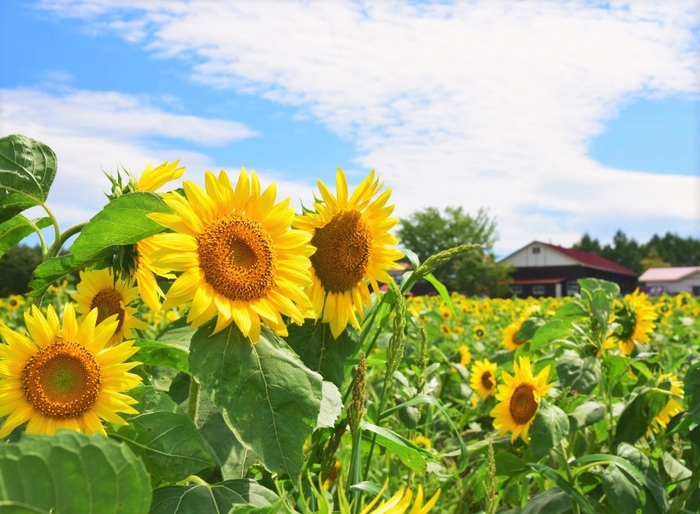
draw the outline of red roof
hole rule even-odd
[[[539,243],[556,250],[588,266],[611,271],[618,273],[638,277],[637,273],[621,266],[618,264],[596,254],[574,249],[570,249],[559,246],[546,243]]]

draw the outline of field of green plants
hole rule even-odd
[[[56,170],[56,157],[46,145],[22,136],[0,137],[0,252],[35,234],[40,238],[44,262],[35,270],[28,294],[0,300],[0,511],[16,513],[427,513],[700,513],[700,300],[688,294],[650,298],[639,291],[622,296],[616,284],[594,279],[580,279],[580,295],[565,298],[477,299],[448,293],[431,273],[470,246],[445,250],[421,263],[392,236],[390,191],[372,172],[352,191],[340,169],[333,189],[320,182],[305,211],[296,214],[274,185],[261,184],[254,173],[205,173],[172,192],[155,192],[185,171],[173,162],[110,178],[109,203],[87,223],[61,231],[46,201]],[[411,290],[418,280],[431,281],[439,295],[413,296]],[[388,274],[405,255],[413,267],[395,283]],[[30,220],[22,212],[31,207],[43,208],[46,216]]]

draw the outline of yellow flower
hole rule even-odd
[[[154,192],[163,186],[168,182],[179,178],[184,174],[185,167],[178,167],[179,160],[170,163],[166,161],[155,168],[149,163],[142,173],[136,185],[136,190],[146,192]]]
[[[617,311],[615,312],[616,318],[620,325],[621,331],[617,334],[619,347],[621,352],[626,355],[631,355],[636,343],[643,344],[650,340],[650,334],[654,329],[657,315],[653,305],[648,300],[648,296],[637,289],[631,294],[625,295]]]
[[[470,388],[478,394],[484,400],[495,393],[497,384],[496,379],[496,374],[497,364],[491,362],[487,359],[483,359],[482,361],[475,361],[470,370]]]
[[[255,343],[259,339],[262,322],[279,335],[288,335],[282,316],[288,316],[294,323],[301,324],[309,303],[303,288],[311,284],[309,256],[315,251],[309,244],[310,234],[301,230],[289,230],[295,215],[288,198],[275,205],[276,189],[274,182],[262,193],[257,175],[242,169],[234,189],[226,172],[221,171],[218,177],[209,171],[205,173],[205,190],[191,181],[182,182],[186,197],[176,193],[166,193],[163,198],[176,214],[151,213],[150,218],[175,232],[156,234],[152,242],[158,249],[151,254],[152,265],[163,270],[182,272],[169,289],[162,307],[168,309],[192,301],[187,320],[195,329],[217,315],[215,334],[234,322],[243,334]]]
[[[10,295],[7,301],[6,305],[9,312],[13,312],[19,309],[24,303],[24,298],[20,295]]]
[[[520,321],[515,321],[517,322],[512,323],[503,329],[502,336],[502,342],[505,347],[510,351],[514,351],[518,349],[524,342],[516,341],[515,336],[519,329],[521,324]]]
[[[374,500],[362,510],[360,514],[402,514],[406,513],[411,504],[413,494],[411,490],[407,488],[402,488],[388,500],[381,502],[376,509],[372,510],[381,497],[388,484],[388,479]],[[419,483],[415,501],[412,508],[408,514],[425,514],[431,511],[437,502],[441,492],[440,488],[427,503],[423,504],[423,492],[422,487]]]
[[[439,328],[443,335],[448,336],[452,333],[452,331],[450,327],[446,324],[442,323]]]
[[[663,381],[665,379],[669,379],[671,382],[671,387],[670,392],[677,397],[670,397],[667,403],[661,411],[655,416],[654,421],[660,426],[665,428],[674,416],[683,411],[683,408],[677,399],[682,399],[684,394],[683,383],[677,379],[676,375],[670,374],[663,374],[659,377],[659,381]]]
[[[452,318],[452,312],[450,308],[445,304],[441,304],[439,309],[440,311],[440,315],[441,315],[443,319],[448,320]]]
[[[469,348],[465,345],[461,345],[459,346],[460,358],[460,363],[463,367],[464,366],[468,365],[472,358],[472,355]]]
[[[372,171],[350,196],[345,175],[340,167],[336,174],[336,197],[319,179],[318,184],[322,200],[314,204],[316,211],[298,217],[293,225],[313,235],[311,243],[316,249],[315,254],[311,256],[313,283],[308,292],[315,312],[322,316],[321,321],[330,324],[332,336],[336,339],[349,323],[358,330],[364,314],[364,307],[372,304],[368,282],[375,293],[379,291],[379,282],[392,282],[387,270],[402,268],[395,262],[403,256],[402,252],[389,247],[398,244],[397,239],[388,232],[397,223],[397,219],[390,217],[394,206],[385,206],[391,194],[390,188],[380,193],[383,186]]]
[[[162,276],[169,279],[176,279],[175,275],[169,273],[165,270],[154,266],[153,262],[152,255],[156,248],[153,243],[153,235],[140,241],[135,244],[135,265],[133,275],[136,281],[139,293],[143,301],[149,308],[155,312],[159,312],[161,308],[161,299],[164,295],[157,281],[155,274]]]
[[[76,301],[76,310],[81,316],[78,321],[84,320],[93,309],[97,309],[97,324],[111,316],[116,314],[118,323],[116,331],[111,339],[110,344],[120,343],[124,339],[134,337],[132,329],[148,330],[147,324],[135,317],[136,309],[128,305],[138,298],[138,289],[134,287],[132,279],[115,279],[112,268],[107,268],[99,270],[81,271],[76,293],[72,293],[71,297]]]
[[[502,371],[503,384],[498,386],[498,392],[495,397],[499,402],[491,411],[490,415],[494,418],[494,428],[498,429],[500,436],[510,431],[512,443],[519,435],[524,442],[529,442],[529,429],[534,419],[539,407],[540,398],[550,390],[553,384],[546,384],[551,366],[547,366],[534,378],[529,358],[521,356],[518,363],[514,363],[515,376]]]
[[[421,446],[427,449],[431,449],[432,448],[432,444],[430,439],[422,435],[417,435],[413,437],[412,438],[412,442],[419,446]]]
[[[482,325],[477,325],[473,327],[473,334],[474,338],[478,340],[482,339],[485,335],[486,331],[485,327]]]
[[[35,305],[25,316],[28,337],[1,325],[0,333],[8,344],[0,344],[0,416],[7,416],[0,432],[0,438],[8,435],[18,426],[27,422],[26,433],[51,434],[62,428],[88,433],[105,433],[101,420],[123,425],[127,423],[116,413],[138,414],[132,406],[138,402],[122,392],[138,386],[142,379],[128,371],[140,363],[124,362],[138,350],[130,340],[115,346],[107,346],[119,324],[115,315],[97,324],[98,313],[96,308],[80,323],[76,320],[73,304],[66,304],[62,325],[53,307],[48,306],[46,318]]]

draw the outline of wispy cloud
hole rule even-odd
[[[490,1],[437,4],[386,2],[181,2],[168,1],[44,0],[41,5],[59,15],[82,18],[131,42],[137,42],[159,59],[179,58],[191,71],[193,80],[215,88],[228,88],[290,105],[357,143],[359,166],[376,168],[394,190],[398,216],[429,206],[461,205],[471,211],[486,205],[498,220],[502,248],[513,249],[536,238],[570,245],[586,230],[595,233],[596,220],[640,226],[639,220],[649,220],[631,236],[642,238],[670,229],[669,222],[689,227],[700,215],[697,178],[609,169],[587,157],[588,143],[603,130],[605,121],[634,99],[680,94],[698,95],[698,6],[696,2],[597,2]]]
[[[102,171],[115,175],[118,168],[123,166],[138,174],[148,162],[158,163],[177,158],[196,169],[205,169],[213,165],[212,159],[204,153],[186,149],[188,144],[218,145],[253,136],[255,132],[240,123],[224,120],[169,113],[155,106],[146,99],[114,92],[98,92],[71,89],[53,93],[42,90],[21,88],[0,90],[0,132],[4,135],[16,133],[24,134],[47,144],[56,152],[58,160],[58,173],[49,197],[50,204],[61,223],[67,225],[88,220],[107,202],[103,192],[109,189],[109,184]],[[164,103],[169,104],[173,99],[167,98]]]

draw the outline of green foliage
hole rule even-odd
[[[322,376],[308,369],[288,345],[268,331],[264,331],[255,346],[242,335],[234,323],[217,334],[212,334],[213,322],[200,328],[193,336],[190,347],[190,368],[194,376],[209,392],[214,402],[221,410],[225,420],[244,444],[256,453],[268,470],[286,475],[295,480],[300,474],[304,458],[302,448],[305,441],[314,429],[321,409],[322,389]]]
[[[436,208],[431,207],[421,211],[415,212],[407,219],[400,220],[397,234],[403,245],[414,252],[421,262],[442,251],[462,245],[476,244],[480,247],[451,259],[448,263],[438,267],[433,273],[437,280],[446,285],[448,289],[468,295],[488,294],[492,296],[506,296],[510,293],[507,284],[511,272],[510,268],[496,262],[492,250],[496,239],[496,221],[489,217],[486,210],[480,209],[475,217],[463,212],[461,207],[445,209],[444,215]]]
[[[10,248],[0,258],[0,295],[5,296],[16,294],[26,294],[33,272],[42,261],[41,253],[38,247],[33,248],[23,245],[18,245]]]
[[[215,484],[200,483],[196,485],[168,486],[156,489],[153,494],[153,502],[150,512],[168,514],[198,514],[208,512],[228,512],[236,504],[245,504],[254,507],[263,507],[272,505],[277,502],[279,498],[275,493],[251,480],[242,479],[240,480],[229,480]]]
[[[28,512],[66,514],[76,514],[102,512],[132,514],[147,513],[151,502],[151,489],[147,472],[141,460],[126,446],[100,435],[88,436],[73,432],[60,432],[53,437],[32,435],[25,435],[19,442],[0,445],[0,497],[2,501],[0,509],[4,512]]]

